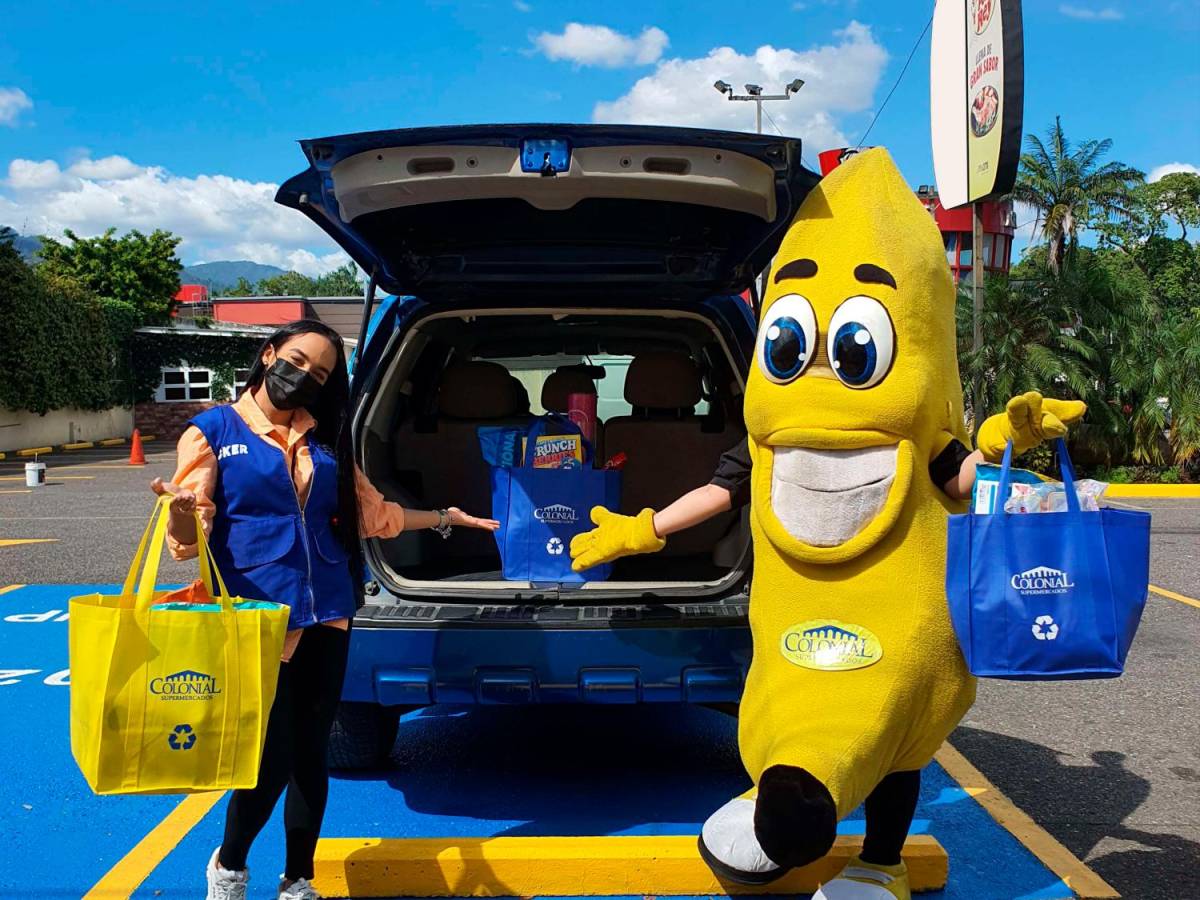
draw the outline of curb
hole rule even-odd
[[[314,881],[326,897],[506,897],[632,895],[637,896],[753,894],[809,894],[836,875],[862,847],[862,836],[839,836],[829,854],[767,886],[741,886],[719,880],[700,857],[695,836],[538,837],[450,838],[435,839],[323,838],[317,846]],[[948,875],[947,851],[930,835],[913,835],[906,841],[903,852],[913,890],[930,890],[944,888]]]
[[[1135,483],[1133,484],[1110,484],[1102,496],[1117,498],[1159,498],[1182,499],[1200,499],[1200,484],[1165,484]]]
[[[15,455],[18,457],[28,457],[53,454],[54,450],[52,447],[46,446],[18,450]]]
[[[104,447],[120,446],[126,443],[126,438],[113,438],[96,442],[97,446]]]
[[[64,451],[73,451],[85,449],[91,449],[95,446],[94,442],[88,441],[82,442],[66,443],[61,445],[60,449]]]

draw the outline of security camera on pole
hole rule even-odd
[[[719,80],[714,83],[714,88],[731,101],[753,101],[756,105],[756,133],[762,134],[762,105],[763,101],[782,100],[788,100],[803,87],[805,83],[803,79],[797,78],[785,86],[785,93],[776,95],[764,95],[762,86],[754,84],[745,84],[746,95],[734,95],[732,86],[723,80]]]
[[[806,84],[803,79],[795,78],[785,86],[784,93],[775,95],[764,95],[762,86],[750,83],[744,84],[746,95],[738,95],[734,93],[731,85],[723,80],[717,80],[712,87],[731,101],[753,101],[756,105],[756,133],[762,134],[762,105],[764,101],[783,100],[789,100]],[[760,300],[765,294],[767,271],[759,275],[758,294]]]

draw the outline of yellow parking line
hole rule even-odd
[[[1149,585],[1149,590],[1162,596],[1200,609],[1200,601],[1154,585]]]
[[[0,539],[0,548],[28,544],[35,544],[51,542],[57,542],[57,539]]]
[[[0,494],[24,494],[31,493],[33,489],[23,489],[19,490],[0,490]]]
[[[6,594],[21,589],[27,585],[21,584],[12,584],[6,586],[0,587],[0,595]]]
[[[57,476],[50,474],[55,470],[52,468],[47,468],[47,479],[54,478],[60,480],[94,480],[95,476]],[[19,476],[0,476],[0,481],[24,481],[25,479],[23,475]]]
[[[948,774],[984,808],[998,824],[1008,831],[1048,868],[1062,879],[1081,900],[1111,900],[1119,898],[1120,894],[1003,794],[949,742],[945,742],[935,755],[936,760]]]
[[[325,838],[316,849],[314,882],[326,897],[419,897],[632,895],[637,896],[755,894],[808,894],[837,875],[862,848],[862,836],[838,836],[829,854],[765,887],[740,886],[722,882],[700,858],[695,835],[669,836],[518,837],[403,839],[375,838]],[[914,835],[907,839],[902,852],[913,890],[933,890],[946,886],[949,860],[944,849],[931,835]]]
[[[147,834],[84,895],[83,900],[126,900],[178,844],[204,817],[224,795],[224,791],[188,795],[153,829]]]

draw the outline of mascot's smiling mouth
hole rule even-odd
[[[835,547],[845,543],[865,529],[884,509],[896,477],[898,444],[843,450],[813,449],[798,447],[774,447],[771,476],[771,507],[778,521],[791,537],[813,547]]]

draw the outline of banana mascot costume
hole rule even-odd
[[[947,515],[966,508],[930,480],[929,465],[953,440],[968,446],[956,353],[955,293],[940,233],[883,148],[857,154],[822,180],[806,198],[780,247],[769,280],[744,407],[750,449],[754,567],[750,607],[754,654],[740,710],[739,747],[755,788],[713,813],[701,832],[700,851],[716,873],[740,883],[765,884],[828,853],[838,821],[866,801],[867,831],[863,854],[816,896],[828,900],[906,900],[911,895],[900,853],[916,805],[920,771],[970,707],[976,692],[954,637],[944,593]],[[1032,393],[1016,399],[981,430],[981,451],[996,459],[1009,439],[1021,450],[1059,433],[1082,412],[1082,404],[1059,404]],[[591,553],[588,564],[661,547],[648,515],[615,518],[598,509],[597,528],[571,549]]]

